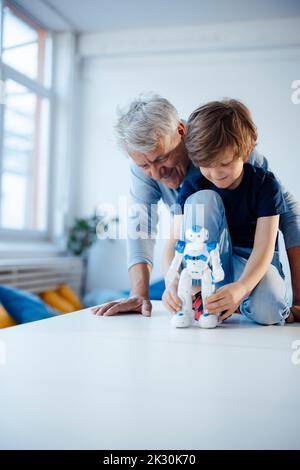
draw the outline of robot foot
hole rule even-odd
[[[199,327],[202,328],[210,329],[211,328],[215,328],[218,324],[218,316],[214,314],[202,314],[200,317],[198,322],[197,322]]]
[[[183,312],[177,312],[172,318],[171,322],[174,327],[179,328],[186,328],[192,325],[192,320],[191,316]]]

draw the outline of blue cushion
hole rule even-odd
[[[163,279],[160,280],[151,284],[150,285],[150,299],[155,300],[161,300],[165,289],[165,283]]]
[[[54,316],[46,307],[42,300],[37,296],[19,289],[13,288],[6,286],[0,285],[0,302],[17,323],[25,323],[34,321],[44,319],[52,318]]]
[[[104,303],[116,300],[120,298],[124,295],[122,291],[120,291],[109,289],[104,289],[96,288],[86,294],[83,298],[83,302],[84,306],[89,308],[94,306],[103,304]]]
[[[116,300],[125,296],[126,298],[129,294],[130,290],[117,291],[117,290],[96,288],[84,295],[83,301],[84,307],[91,307],[102,304],[107,302]],[[165,289],[165,285],[164,280],[160,280],[150,285],[150,300],[161,300],[163,293]]]
[[[162,298],[163,293],[165,289],[165,283],[163,279],[160,280],[155,282],[151,284],[150,283],[149,291],[149,295],[151,300],[161,300]],[[123,295],[127,296],[128,295],[129,295],[130,290],[125,290],[124,292],[123,290]]]

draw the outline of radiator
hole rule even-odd
[[[83,268],[82,262],[80,258],[72,257],[51,257],[52,258],[24,259],[18,259],[0,260],[0,283],[25,290],[34,293],[40,293],[46,290],[52,290],[57,288],[60,284],[65,283],[72,287],[77,294],[80,294],[82,278]]]

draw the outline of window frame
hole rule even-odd
[[[48,99],[49,105],[48,140],[47,150],[48,166],[49,171],[48,174],[47,208],[46,230],[4,228],[0,226],[0,239],[4,242],[28,242],[32,241],[51,242],[53,230],[53,214],[52,212],[53,206],[51,189],[53,185],[53,138],[54,120],[55,96],[53,88],[54,80],[55,54],[55,36],[53,32],[47,28],[45,28],[36,21],[28,14],[28,17],[21,9],[19,10],[13,3],[8,0],[0,0],[0,80],[5,81],[10,79],[23,86],[36,95]],[[46,30],[51,40],[51,52],[50,87],[45,86],[37,80],[34,80],[21,72],[2,62],[3,36],[3,12],[6,5],[21,19],[36,28],[42,28]],[[0,193],[1,195],[3,156],[4,105],[0,105]]]

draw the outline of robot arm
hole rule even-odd
[[[170,283],[172,283],[173,282],[180,267],[183,258],[185,246],[186,244],[183,240],[178,240],[175,247],[175,254],[167,273],[165,282],[167,287]]]
[[[207,248],[210,254],[211,260],[213,279],[214,283],[221,282],[224,278],[224,272],[221,263],[219,251],[219,246],[217,242],[212,242],[207,244]]]

